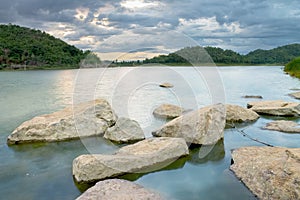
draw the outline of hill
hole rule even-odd
[[[84,52],[75,47],[70,45],[65,42],[39,30],[34,30],[32,29],[9,24],[10,25],[0,25],[0,68],[19,68],[25,66],[29,68],[74,68],[79,67],[80,61],[86,57],[90,52]]]
[[[292,76],[294,76],[300,78],[300,57],[298,57],[292,60],[292,61],[285,65],[284,71],[291,75]]]
[[[148,64],[149,63],[174,64],[183,65],[191,65],[191,63],[196,64],[215,63],[218,65],[283,65],[289,62],[296,57],[300,56],[300,44],[291,44],[268,50],[263,50],[259,49],[251,52],[246,55],[242,55],[238,53],[231,50],[224,50],[220,48],[214,47],[202,47],[198,46],[194,47],[187,47],[175,52],[168,55],[162,55],[149,59],[144,60],[143,64],[144,63]]]

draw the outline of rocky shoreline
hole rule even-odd
[[[75,105],[53,113],[36,117],[23,123],[12,132],[7,139],[8,145],[15,145],[23,143],[46,142],[54,142],[99,136],[116,143],[127,144],[111,155],[99,154],[81,155],[74,159],[72,168],[75,181],[79,183],[98,183],[84,193],[79,199],[119,198],[127,189],[131,191],[127,199],[162,199],[161,196],[131,182],[110,178],[117,178],[125,174],[149,173],[157,171],[171,164],[179,158],[190,156],[190,145],[211,146],[211,151],[217,143],[224,138],[224,131],[226,124],[245,123],[254,122],[259,119],[260,115],[289,116],[298,117],[300,113],[300,104],[295,102],[275,101],[258,101],[248,103],[247,108],[236,105],[217,104],[204,107],[194,111],[186,112],[181,107],[165,104],[157,108],[153,114],[158,117],[169,119],[163,126],[152,132],[153,137],[146,139],[143,131],[138,122],[124,117],[118,117],[113,109],[105,99],[97,99],[96,100]],[[300,169],[300,150],[280,147],[243,147],[232,152],[233,164],[230,168],[243,183],[256,195],[261,199],[297,199],[300,194],[300,173],[295,169]],[[299,133],[298,124],[292,121],[277,120],[266,125],[263,129],[285,132]]]

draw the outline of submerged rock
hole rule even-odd
[[[207,145],[215,144],[219,140],[224,137],[225,117],[225,106],[222,104],[215,104],[217,105],[207,106],[198,110],[190,112],[172,120],[164,125],[156,131],[152,132],[153,136],[165,137],[169,137],[184,138],[188,144],[189,143]]]
[[[104,155],[100,154],[92,155],[82,155],[73,160],[73,176],[77,182],[93,182],[95,181],[118,176],[130,173],[146,173],[158,170],[170,164],[180,157],[190,154],[189,153],[188,147],[183,139],[179,138],[152,138],[141,141],[134,144],[123,147],[114,154],[112,155]]]
[[[300,195],[300,148],[265,147],[244,147],[233,151],[232,156],[234,164],[229,167],[243,183],[260,199],[266,200],[273,199],[299,199]]]
[[[291,102],[287,102],[280,100],[276,100],[272,101],[265,101],[251,102],[247,104],[247,107],[256,112],[259,114],[273,115],[278,116],[299,116],[300,114],[300,104],[298,103]]]
[[[38,116],[30,120],[23,123],[18,127],[8,136],[7,143],[10,144],[14,144],[34,142],[50,142],[74,139],[77,139],[81,137],[87,137],[92,136],[103,135],[107,128],[115,124],[117,117],[109,104],[106,100],[98,99],[93,101],[87,102],[72,106],[66,107],[65,109],[49,114]]]
[[[142,186],[132,182],[126,180],[116,179],[111,179],[107,180],[101,181],[94,186],[89,189],[76,199],[79,200],[121,200],[119,199],[126,200],[143,200],[147,199],[152,200],[163,200],[162,196],[157,193],[144,188]]]
[[[170,83],[164,82],[166,83],[162,83],[158,86],[166,88],[170,88],[175,87]]]
[[[184,109],[176,105],[168,104],[162,104],[162,105],[156,108],[153,112],[154,116],[165,119],[172,119],[181,116],[184,110]]]
[[[121,117],[120,117],[114,126],[110,128],[108,128],[103,137],[114,142],[123,143],[129,143],[134,142],[145,139],[144,133],[138,122],[135,121],[127,118]]]
[[[246,98],[251,98],[258,99],[262,99],[264,98],[260,95],[246,95],[241,97]]]
[[[296,99],[300,99],[300,92],[293,92],[295,93],[291,93],[288,95]]]
[[[300,125],[298,123],[291,121],[282,120],[278,120],[265,124],[267,125],[263,128],[269,130],[273,130],[282,132],[291,133],[300,133]]]
[[[237,105],[226,105],[226,121],[227,123],[242,122],[247,122],[256,121],[259,117],[259,115],[255,112],[249,109],[247,109]]]

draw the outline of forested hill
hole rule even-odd
[[[70,45],[65,42],[39,30],[35,30],[10,24],[11,25],[0,25],[0,68],[16,68],[20,67],[25,66],[33,68],[52,68],[56,67],[65,68],[70,67],[74,68],[79,66],[80,61],[86,57],[89,52],[90,51],[84,52],[75,47]]]
[[[205,47],[203,48],[198,46],[194,47],[187,47],[175,52],[168,55],[162,55],[149,59],[144,60],[144,63],[179,64],[186,64],[195,63],[193,64],[202,63],[211,63],[213,62],[219,65],[264,65],[262,64],[271,65],[283,65],[289,62],[296,57],[300,56],[300,44],[292,44],[283,46],[269,50],[263,50],[259,49],[251,52],[246,55],[242,55],[238,53],[231,50],[224,50],[220,48],[214,47]]]

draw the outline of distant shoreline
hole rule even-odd
[[[157,63],[159,64],[154,64],[134,65],[123,65],[117,66],[97,67],[86,67],[82,68],[78,67],[44,67],[46,68],[40,67],[30,67],[14,69],[8,68],[0,69],[0,72],[11,72],[16,71],[14,72],[21,71],[38,71],[43,70],[47,71],[56,70],[64,70],[83,69],[89,69],[108,68],[116,68],[121,67],[119,68],[126,67],[184,67],[188,68],[193,67],[284,67],[284,65],[280,64],[267,64],[253,65],[231,64],[233,65],[225,64],[220,64],[212,65],[214,64],[200,65],[189,65],[181,63],[177,64],[174,63],[166,65],[161,64]]]

